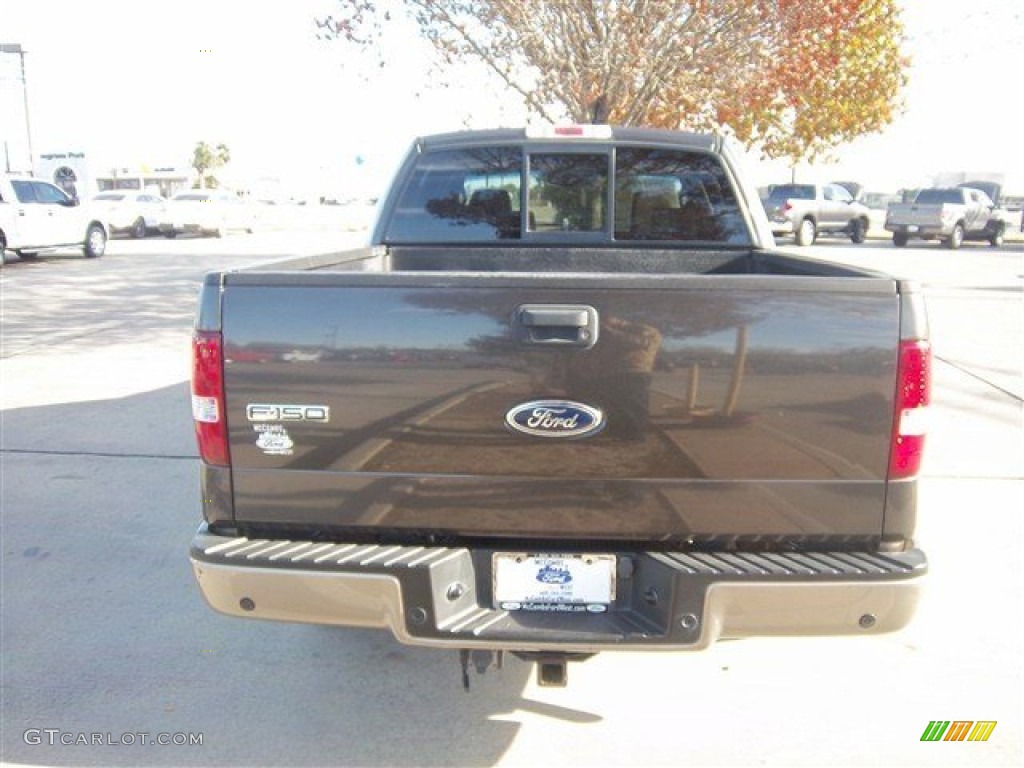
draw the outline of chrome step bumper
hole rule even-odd
[[[616,552],[619,564],[614,605],[603,614],[508,612],[491,605],[491,550],[333,543],[222,537],[211,533],[203,526],[192,541],[191,560],[204,598],[217,611],[234,616],[293,622],[390,629],[402,643],[434,647],[587,652],[615,649],[703,649],[718,639],[758,636],[840,635],[891,632],[906,626],[914,613],[928,564],[920,549],[901,553],[836,552],[802,553]]]

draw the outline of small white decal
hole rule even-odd
[[[287,431],[283,426],[275,424],[258,424],[253,427],[259,436],[255,444],[267,455],[292,455],[294,444]]]

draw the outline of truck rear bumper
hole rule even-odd
[[[213,535],[203,526],[194,539],[191,552],[193,568],[204,597],[213,609],[228,615],[293,622],[390,629],[398,640],[411,645],[527,651],[699,650],[722,638],[864,634],[894,631],[904,627],[912,617],[928,566],[920,550],[894,554],[855,552],[799,553],[615,552],[619,562],[615,601],[605,613],[504,611],[491,605],[490,551],[438,547],[434,548],[237,538]]]
[[[905,235],[913,237],[930,238],[938,238],[949,237],[951,231],[943,227],[939,226],[903,225],[885,223],[884,228],[892,233]]]

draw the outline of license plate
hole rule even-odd
[[[615,598],[616,557],[608,554],[552,554],[494,553],[492,563],[494,602],[503,610],[516,611],[581,612],[604,613]]]
[[[911,225],[907,227],[907,232],[916,233],[918,230],[918,226],[916,225]]]

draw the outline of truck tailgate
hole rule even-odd
[[[888,211],[888,218],[891,224],[908,227],[929,228],[939,227],[943,224],[945,206],[941,204],[924,204],[905,203],[901,204],[891,204]]]
[[[570,543],[575,540],[689,541],[743,539],[868,539],[882,532],[900,314],[895,281],[883,278],[462,273],[240,273],[226,276],[222,302],[226,397],[236,521],[241,525],[435,537],[530,537]],[[598,428],[585,435],[528,430],[566,403],[599,411]],[[584,340],[568,319],[584,318]]]

